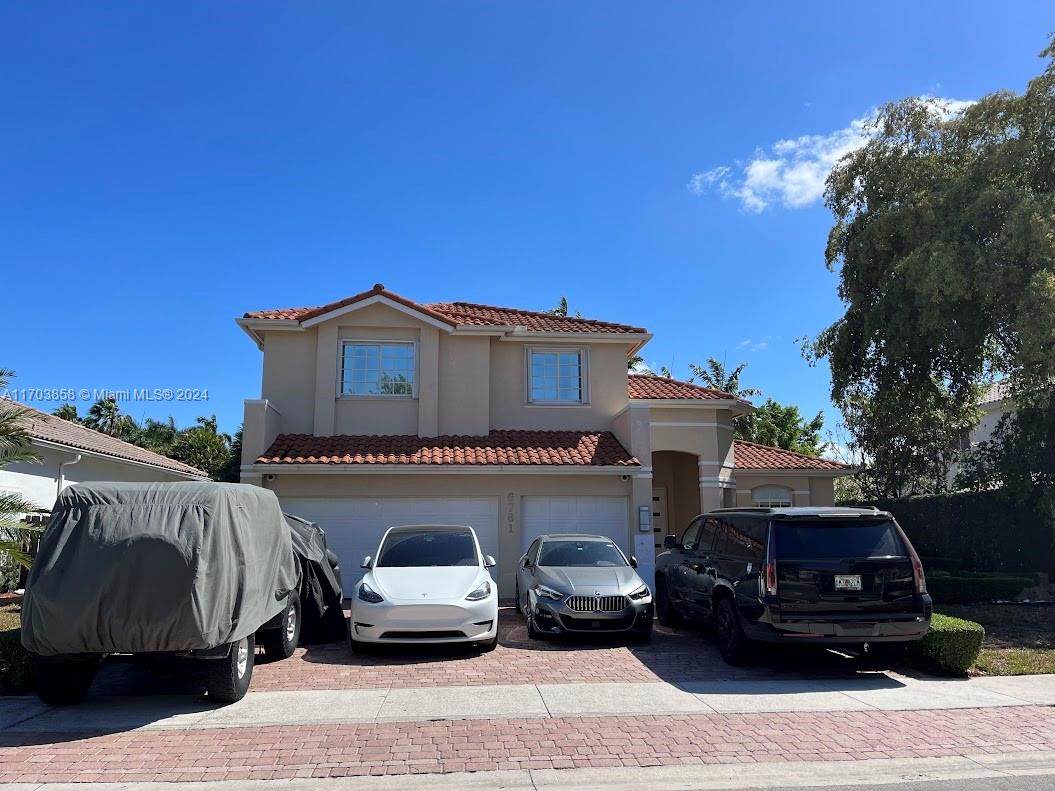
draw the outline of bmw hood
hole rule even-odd
[[[616,567],[552,567],[540,566],[536,568],[536,577],[541,584],[568,595],[583,595],[587,596],[627,594],[641,587],[644,583],[633,568],[628,566]]]
[[[365,581],[382,596],[390,601],[396,601],[425,603],[459,601],[490,577],[481,566],[446,566],[442,567],[384,567],[372,569]]]

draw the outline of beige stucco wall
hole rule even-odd
[[[269,400],[282,414],[282,431],[286,433],[313,433],[314,421],[317,334],[314,329],[302,332],[278,331],[264,332],[263,373],[260,398]]]
[[[666,488],[667,522],[668,532],[675,534],[680,536],[693,518],[701,512],[701,501],[699,491],[699,471],[698,456],[689,453],[660,451],[653,454],[653,486]]]
[[[307,497],[326,498],[361,497],[495,497],[499,504],[499,551],[498,580],[500,596],[512,596],[515,582],[515,562],[521,553],[520,533],[521,498],[530,495],[558,496],[563,495],[588,495],[631,496],[631,483],[615,475],[467,474],[322,474],[308,475],[280,474],[270,481],[265,479],[259,482],[282,497]],[[633,547],[632,511],[628,504],[625,539]]]
[[[565,345],[546,342],[528,343],[492,339],[491,344],[491,427],[495,429],[609,430],[614,416],[628,404],[627,347],[621,343],[571,344],[575,347],[587,346],[589,355],[589,404],[580,406],[552,406],[527,404],[527,379],[526,348],[530,345],[550,347]]]
[[[491,340],[488,336],[456,336],[440,332],[438,339],[438,353],[440,362],[438,374],[438,434],[479,436],[487,434],[490,428],[490,388],[481,384],[490,382],[491,372],[490,360]]]
[[[834,504],[834,479],[830,476],[811,476],[807,473],[800,475],[774,475],[761,472],[737,471],[736,506],[752,506],[752,490],[760,486],[767,485],[781,486],[791,490],[794,506],[828,506]]]

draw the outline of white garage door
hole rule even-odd
[[[498,503],[496,498],[311,498],[282,497],[281,502],[285,511],[317,523],[326,531],[328,547],[340,557],[343,579],[349,587],[358,579],[360,564],[364,556],[375,555],[382,535],[389,526],[408,524],[445,524],[468,525],[475,529],[484,553],[498,558]]]
[[[525,551],[537,536],[549,533],[577,532],[603,535],[612,539],[624,552],[631,553],[628,544],[628,501],[626,497],[610,496],[525,496],[522,501],[521,540],[521,551]]]

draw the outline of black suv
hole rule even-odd
[[[749,657],[754,642],[839,645],[861,648],[868,644],[868,653],[892,653],[927,634],[933,610],[920,559],[905,534],[890,513],[872,509],[821,507],[817,508],[723,508],[694,518],[680,540],[669,534],[656,561],[656,606],[660,622],[672,627],[688,617],[715,623],[721,654],[729,664],[740,664]]]

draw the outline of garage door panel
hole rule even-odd
[[[540,535],[551,533],[574,532],[598,534],[610,537],[625,552],[629,552],[628,541],[628,498],[619,496],[526,496],[522,499],[521,550],[525,552],[531,542]]]
[[[281,502],[284,510],[317,523],[326,531],[328,546],[338,555],[346,583],[350,586],[358,577],[358,570],[363,556],[375,555],[384,532],[390,526],[408,524],[455,524],[472,526],[478,535],[483,552],[498,558],[498,506],[496,498],[310,498],[282,497]]]

